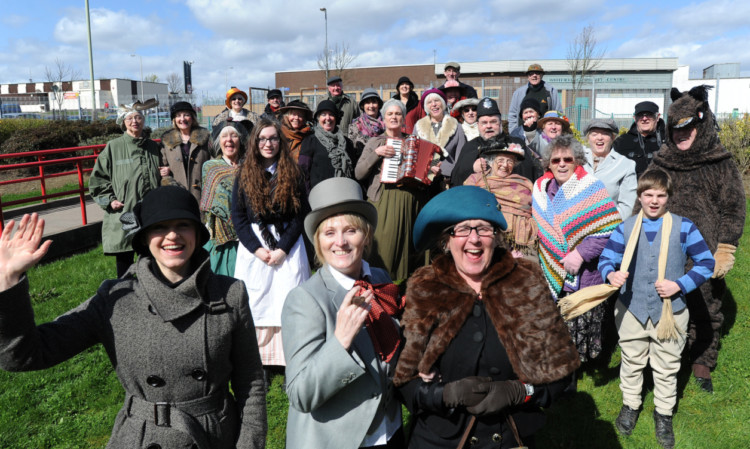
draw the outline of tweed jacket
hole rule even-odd
[[[337,119],[337,126],[341,129],[344,136],[348,136],[348,130],[353,120],[359,116],[361,112],[358,103],[354,101],[346,94],[342,94],[343,97],[337,106],[339,113]],[[333,96],[329,94],[327,99],[335,102]]]
[[[124,406],[117,415],[107,449],[152,448],[155,444],[164,449],[194,447],[201,449],[264,448],[267,429],[265,391],[260,359],[245,287],[241,281],[211,273],[206,251],[199,249],[193,259],[199,266],[192,275],[172,289],[152,272],[152,258],[143,256],[121,279],[105,281],[92,298],[51,322],[36,326],[29,298],[27,278],[0,294],[0,367],[12,371],[40,370],[56,365],[98,343],[102,344],[126,393]],[[171,425],[165,425],[167,413]],[[230,381],[233,394],[228,393]]]
[[[212,157],[212,145],[209,131],[201,126],[191,130],[190,140],[189,159],[186,173],[181,146],[180,130],[174,129],[169,130],[162,137],[161,145],[162,165],[168,166],[171,172],[171,176],[175,183],[189,190],[200,204],[202,185],[202,165]]]
[[[287,365],[286,369],[287,391],[290,403],[287,427],[286,447],[317,449],[354,449],[360,446],[373,422],[380,419],[387,410],[393,412],[400,409],[395,402],[391,380],[397,356],[390,362],[387,375],[383,377],[378,367],[379,359],[375,352],[368,332],[363,328],[356,337],[348,353],[334,335],[338,310],[347,292],[334,278],[326,264],[308,280],[289,293],[282,311],[282,338]],[[373,283],[391,282],[384,270],[372,268]]]

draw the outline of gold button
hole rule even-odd
[[[470,445],[474,445],[478,443],[479,441],[479,439],[477,437],[473,436],[470,440]]]

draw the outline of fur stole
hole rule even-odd
[[[578,354],[563,319],[551,299],[539,267],[534,263],[520,259],[514,259],[508,251],[498,248],[483,281],[481,290],[488,314],[506,351],[515,372],[521,381],[537,384],[548,383],[565,377],[580,366]],[[398,386],[416,378],[419,372],[429,372],[461,328],[472,310],[477,295],[460,276],[450,255],[441,255],[431,265],[418,269],[407,282],[406,305],[402,321],[406,343],[399,359],[393,383]]]
[[[210,133],[206,128],[200,127],[196,127],[191,132],[189,142],[198,146],[208,146],[210,137]],[[163,134],[161,138],[162,142],[166,148],[172,148],[181,145],[182,141],[179,130],[174,128],[173,128]]]
[[[459,125],[457,120],[452,117],[447,113],[445,113],[437,137],[433,132],[431,120],[429,116],[426,116],[417,121],[414,132],[419,137],[433,143],[445,148],[453,135],[456,133]]]

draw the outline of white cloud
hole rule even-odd
[[[91,29],[93,46],[96,50],[125,51],[133,51],[138,48],[151,45],[163,45],[171,40],[168,33],[164,32],[161,22],[158,18],[154,17],[147,18],[136,14],[131,14],[123,10],[115,11],[94,7],[91,11]],[[58,21],[54,29],[54,36],[56,40],[65,44],[86,46],[87,42],[85,14],[83,9],[69,9],[68,14]]]
[[[5,15],[0,18],[0,22],[10,27],[16,28],[24,26],[30,21],[30,17],[26,16],[23,16],[15,14],[8,14],[10,15]]]

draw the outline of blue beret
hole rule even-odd
[[[507,230],[507,224],[494,195],[487,190],[474,186],[457,186],[441,193],[428,202],[420,212],[415,223],[413,235],[414,246],[419,250],[426,249],[430,243],[434,242],[445,228],[466,220],[481,219],[491,223],[503,230]]]

